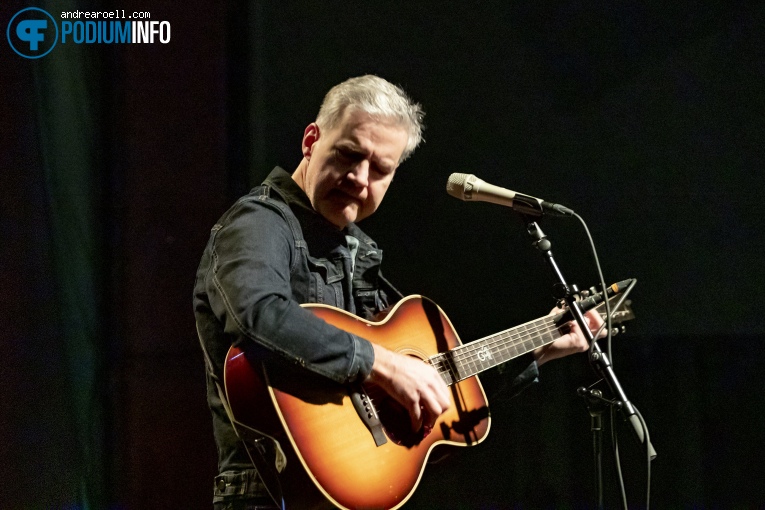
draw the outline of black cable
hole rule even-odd
[[[622,499],[624,509],[628,510],[626,498],[626,492],[623,479],[619,455],[618,444],[614,424],[614,410],[612,406],[611,419],[611,426],[612,446],[614,453],[617,476],[620,486],[620,492]],[[583,218],[574,212],[574,215],[581,223],[589,240],[602,291],[606,292],[606,286],[595,244],[588,227]],[[606,295],[604,301],[606,310],[607,344],[606,352],[610,358],[611,352],[612,324],[610,301]],[[595,343],[597,336],[595,336],[588,352],[588,357],[592,356]]]

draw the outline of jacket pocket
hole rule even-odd
[[[338,259],[334,260],[322,258],[316,258],[308,256],[308,267],[310,275],[310,289],[309,296],[312,302],[323,303],[340,308],[344,308],[343,290],[342,286],[345,278],[345,272],[343,266],[343,259]]]

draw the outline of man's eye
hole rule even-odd
[[[347,162],[351,162],[357,160],[358,158],[356,154],[352,152],[341,150],[337,150],[336,153],[336,157],[342,161]]]

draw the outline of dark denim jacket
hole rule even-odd
[[[301,307],[301,303],[325,303],[369,319],[389,305],[387,293],[397,293],[379,274],[383,251],[353,223],[342,232],[313,210],[307,197],[286,171],[276,167],[262,184],[237,201],[213,227],[197,273],[194,295],[194,308],[199,335],[212,366],[212,374],[208,374],[207,394],[219,456],[219,475],[216,479],[214,502],[240,497],[261,496],[265,493],[250,460],[230,424],[215,387],[215,380],[222,382],[225,357],[230,346],[253,342],[269,353],[342,384],[363,381],[370,373],[374,359],[373,350],[369,342],[329,325]],[[520,359],[527,368],[513,383],[513,394],[537,379],[536,364]],[[360,240],[353,266],[346,233]]]
[[[197,272],[194,294],[194,309],[200,338],[210,359],[214,376],[222,382],[225,357],[230,346],[251,342],[288,361],[342,384],[363,381],[370,373],[374,359],[372,346],[369,342],[329,325],[301,307],[301,303],[325,303],[369,319],[388,305],[388,297],[382,288],[379,270],[383,252],[353,223],[342,232],[313,210],[307,197],[286,171],[276,167],[264,183],[236,202],[214,226]],[[212,412],[221,473],[251,469],[252,465],[231,427],[217,393],[213,377],[208,375],[208,402]],[[345,234],[351,235],[360,241],[353,268]]]

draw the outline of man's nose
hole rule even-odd
[[[369,162],[365,160],[357,163],[351,171],[347,175],[348,179],[352,182],[357,186],[362,187],[368,186],[369,170]]]

